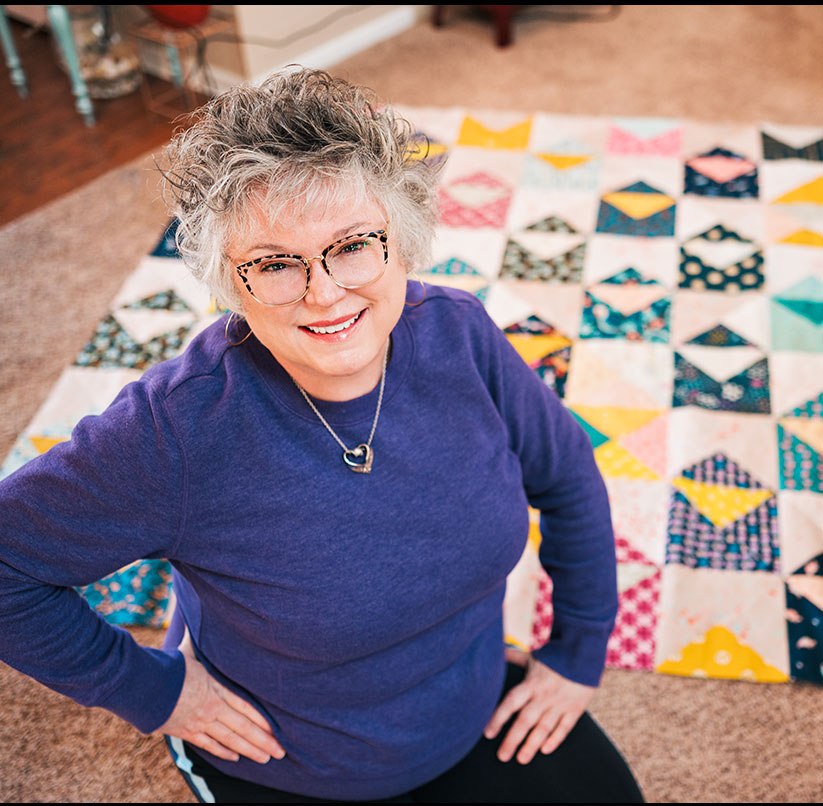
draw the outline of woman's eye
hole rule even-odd
[[[369,240],[358,240],[346,244],[342,247],[340,251],[344,253],[351,253],[360,251],[365,248],[369,245]]]
[[[289,264],[283,262],[273,261],[274,262],[262,263],[257,267],[257,271],[261,273],[273,273],[285,270],[289,268]]]

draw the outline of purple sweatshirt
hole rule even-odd
[[[462,292],[430,286],[422,306],[407,308],[394,330],[371,475],[353,473],[342,463],[341,450],[269,352],[253,337],[238,347],[227,346],[221,321],[200,334],[179,358],[157,365],[123,390],[107,411],[79,422],[69,443],[59,444],[0,484],[0,659],[82,704],[107,708],[147,733],[162,725],[175,706],[185,673],[181,653],[140,648],[127,632],[105,624],[73,590],[139,558],[169,558],[174,566],[179,613],[188,625],[199,658],[214,676],[264,713],[287,753],[284,760],[226,762],[201,751],[209,762],[233,776],[322,799],[379,799],[411,789],[449,769],[477,742],[495,707],[504,676],[501,611],[507,575],[524,550],[528,529],[527,503],[541,510],[541,560],[553,578],[555,618],[552,639],[535,656],[561,674],[583,684],[598,684],[617,605],[614,548],[607,498],[587,437],[556,397],[521,360],[475,298]],[[318,402],[319,409],[348,446],[366,440],[377,404],[377,390],[349,402]]]

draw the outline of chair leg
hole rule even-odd
[[[25,74],[18,56],[12,35],[6,18],[5,5],[0,7],[0,39],[4,53],[7,66],[9,70],[11,83],[16,87],[19,94],[22,98],[28,97],[28,91]]]
[[[87,86],[82,76],[74,40],[72,34],[70,21],[66,5],[47,5],[47,11],[52,31],[56,38],[68,68],[73,92],[76,98],[76,107],[78,111],[84,118],[87,125],[91,126],[95,125],[93,106],[89,95]]]

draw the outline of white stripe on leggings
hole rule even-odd
[[[203,802],[210,803],[216,803],[215,799],[203,777],[192,774],[192,761],[187,757],[182,740],[176,737],[169,737],[172,748],[176,754],[175,762],[180,770],[185,773],[197,791]]]

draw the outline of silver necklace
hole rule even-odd
[[[336,441],[343,449],[343,461],[354,473],[371,473],[374,455],[371,445],[378,421],[382,403],[389,350],[389,344],[387,344],[383,360],[379,393],[376,411],[369,436],[367,442],[350,449],[345,445],[320,412],[306,392],[296,380],[292,379],[298,389],[317,417]]]

